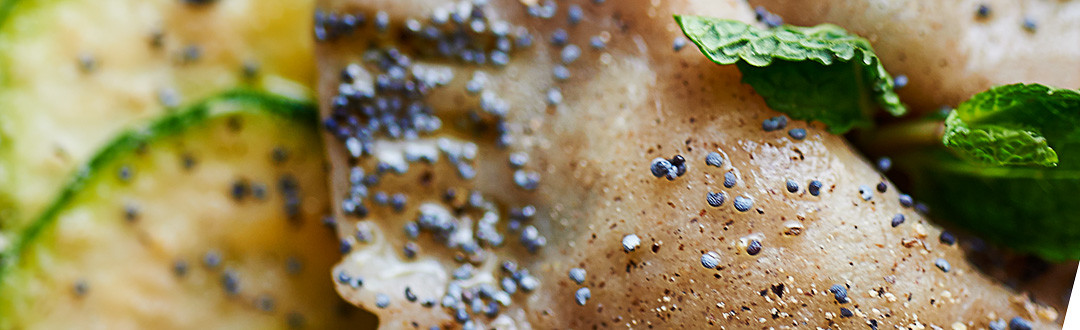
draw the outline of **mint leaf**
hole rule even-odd
[[[930,204],[940,218],[954,223],[984,238],[1020,251],[1033,253],[1050,260],[1080,259],[1080,203],[1076,203],[1074,195],[1080,190],[1080,92],[1034,84],[1015,84],[995,87],[974,96],[961,104],[947,116],[942,141],[945,148],[938,146],[914,151],[897,159],[899,165],[910,179],[916,195]]]
[[[1051,261],[1074,260],[1080,259],[1080,206],[1075,196],[1080,189],[1080,170],[1061,167],[1004,167],[986,166],[963,159],[937,146],[934,150],[920,150],[894,158],[898,167],[910,178],[913,195],[930,206],[935,218],[953,223],[987,240],[1024,252],[1033,253]]]
[[[811,27],[798,27],[785,25],[770,29],[761,29],[738,21],[696,16],[677,16],[674,17],[687,37],[712,61],[719,64],[736,64],[743,74],[743,81],[752,86],[771,108],[800,120],[815,120],[825,123],[833,134],[841,134],[855,127],[871,127],[874,109],[881,108],[897,117],[907,111],[893,90],[893,79],[884,69],[867,40],[850,34],[838,26],[827,24]]]
[[[1052,167],[1058,165],[1060,153],[1072,153],[1076,149],[1075,144],[1080,143],[1080,93],[1074,90],[1053,88],[1037,84],[1015,84],[995,87],[976,95],[959,105],[947,118],[943,143],[959,156],[982,164],[995,166],[1034,165]],[[1071,161],[1070,168],[1080,167]]]
[[[1036,132],[1025,130],[989,125],[976,128],[971,128],[953,111],[946,120],[946,130],[943,140],[945,146],[953,150],[963,157],[979,163],[996,166],[1021,165],[1038,165],[1051,167],[1057,165],[1058,159],[1057,154],[1047,143],[1046,139]]]

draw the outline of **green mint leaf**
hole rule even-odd
[[[1014,84],[995,87],[976,95],[959,105],[947,118],[943,144],[961,157],[981,164],[995,166],[1030,165],[1053,167],[1059,163],[1059,154],[1068,153],[1076,148],[1072,146],[1080,141],[1080,93],[1074,90],[1053,88],[1037,84]],[[1069,167],[1080,167],[1072,163]]]
[[[677,16],[675,18],[686,36],[712,61],[719,64],[736,64],[743,74],[743,81],[752,86],[770,107],[799,120],[818,121],[825,123],[833,134],[841,134],[855,127],[868,127],[872,125],[873,111],[880,107],[896,117],[907,112],[893,89],[893,79],[884,69],[867,40],[850,34],[838,26],[827,24],[809,27],[782,26],[770,29],[762,29],[738,21],[696,16]]]
[[[991,125],[987,125],[976,128],[969,127],[954,111],[946,120],[946,130],[943,140],[945,146],[955,151],[958,155],[976,162],[993,166],[1026,165],[1056,166],[1058,161],[1057,153],[1048,145],[1046,139],[1036,132]]]
[[[1068,169],[1062,167],[1002,167],[986,166],[966,160],[938,147],[932,150],[920,150],[894,158],[898,167],[911,179],[913,195],[930,206],[934,218],[950,222],[971,232],[984,239],[1024,252],[1032,253],[1053,261],[1080,259],[1080,205],[1074,197],[1080,189],[1080,169]]]
[[[910,181],[914,195],[931,206],[936,218],[951,222],[983,238],[1019,251],[1033,253],[1050,260],[1080,259],[1080,205],[1073,196],[1080,190],[1080,92],[1034,84],[1014,84],[995,87],[974,96],[947,114],[941,145],[914,150],[894,158]]]

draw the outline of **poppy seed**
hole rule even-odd
[[[990,322],[988,328],[991,330],[1003,330],[1007,329],[1008,325],[1005,320],[999,318],[998,320]]]
[[[574,281],[575,283],[580,284],[584,282],[586,277],[586,271],[582,268],[572,268],[568,274],[570,279]]]
[[[878,169],[882,172],[887,172],[891,169],[892,165],[892,161],[891,158],[887,157],[882,157],[877,160],[876,165]]]
[[[722,155],[716,152],[710,152],[706,157],[705,161],[707,165],[719,168],[723,166],[723,159]]]
[[[751,240],[748,245],[746,249],[746,251],[750,256],[756,255],[760,253],[762,249],[762,244],[757,240]]]
[[[724,180],[723,185],[727,188],[731,188],[735,186],[737,182],[737,178],[734,172],[729,171],[724,174]]]
[[[893,79],[894,85],[894,89],[899,89],[905,87],[908,83],[908,79],[906,75],[898,75]]]
[[[676,53],[677,52],[681,51],[687,44],[687,40],[682,37],[678,37],[674,40],[673,45],[673,49]]]
[[[709,205],[713,207],[718,207],[722,205],[725,201],[725,195],[721,192],[707,192],[706,200]]]
[[[390,297],[387,295],[382,293],[378,293],[376,296],[375,304],[376,302],[376,307],[381,308],[385,308],[389,306],[390,304]]]
[[[586,304],[587,300],[591,298],[591,293],[589,289],[585,287],[582,287],[575,292],[575,299],[578,304],[583,306]]]
[[[606,48],[606,42],[599,36],[594,36],[590,38],[590,45],[593,49],[597,50],[601,50],[605,48]]]
[[[1033,33],[1037,31],[1037,24],[1035,20],[1031,18],[1025,18],[1022,25],[1024,29],[1028,32]]]
[[[553,87],[547,90],[546,97],[546,101],[549,106],[554,106],[559,104],[562,102],[563,98],[561,91],[556,87]]]
[[[553,74],[557,81],[564,81],[570,78],[571,74],[569,70],[566,66],[561,65],[557,65],[553,70]]]
[[[956,239],[954,235],[947,231],[942,231],[939,237],[939,241],[944,244],[948,245],[952,245],[956,243]]]
[[[935,260],[935,266],[944,272],[948,273],[951,269],[951,265],[945,259],[939,258]]]
[[[705,253],[701,256],[700,261],[703,267],[709,269],[715,269],[719,265],[720,259],[719,254],[713,251],[710,251]]]
[[[891,223],[891,227],[896,227],[904,223],[905,221],[905,216],[902,214],[897,214],[892,218]]]
[[[1032,327],[1029,321],[1020,317],[1013,317],[1009,322],[1009,330],[1031,330]]]
[[[801,128],[795,128],[790,130],[789,129],[788,135],[789,133],[789,136],[796,140],[804,140],[807,136],[807,132],[805,129]]]
[[[778,130],[785,128],[787,124],[787,118],[784,116],[778,116],[767,119],[762,122],[762,129],[767,132]]]
[[[857,188],[859,188],[859,193],[861,197],[864,201],[869,201],[871,200],[873,196],[873,192],[872,192],[870,187],[866,185],[861,185]]]
[[[743,196],[737,196],[734,200],[734,205],[737,210],[741,212],[746,212],[750,210],[753,206],[753,202],[750,198]]]
[[[821,189],[823,185],[820,181],[816,180],[812,180],[809,184],[808,187],[808,191],[811,195],[815,196],[819,196],[820,192],[820,188]]]
[[[911,196],[906,194],[900,194],[898,198],[898,200],[901,206],[906,208],[911,207],[914,203],[914,202]]]
[[[846,317],[851,317],[854,315],[852,311],[846,308],[842,308],[844,307],[840,308],[840,313],[841,317],[848,318]]]
[[[984,4],[980,4],[977,9],[977,16],[980,18],[986,18],[990,16],[992,12],[991,8],[988,5]]]
[[[565,46],[568,41],[568,36],[565,30],[560,28],[555,30],[552,34],[551,39],[551,43],[556,46]]]
[[[581,55],[581,51],[579,47],[572,44],[570,44],[563,48],[560,54],[561,59],[564,64],[568,64],[572,63],[578,59]]]
[[[625,252],[629,252],[633,251],[640,245],[641,241],[639,237],[635,234],[629,234],[624,236],[622,240],[622,245]]]
[[[571,25],[575,25],[580,22],[583,18],[584,14],[582,8],[576,4],[570,6],[568,10],[568,20]]]
[[[835,284],[830,287],[829,292],[833,294],[836,301],[842,304],[849,302],[847,294],[847,289],[843,285]]]

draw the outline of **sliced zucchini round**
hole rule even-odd
[[[258,92],[236,91],[217,96],[170,114],[115,138],[78,170],[58,198],[14,242],[0,260],[0,329],[45,328],[96,328],[109,329],[165,327],[182,328],[373,328],[375,317],[344,304],[334,291],[330,268],[339,257],[337,239],[322,219],[328,211],[326,169],[316,122],[317,115],[312,104]]]

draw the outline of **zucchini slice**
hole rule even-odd
[[[128,131],[110,142],[76,173],[56,200],[24,231],[3,256],[0,281],[0,329],[45,328],[146,328],[162,326],[177,328],[349,328],[374,326],[374,317],[346,306],[334,291],[329,269],[339,257],[336,236],[321,220],[328,211],[326,173],[314,107],[308,103],[257,92],[233,90],[165,116],[140,129]]]
[[[20,230],[50,202],[68,174],[125,127],[160,116],[170,109],[182,107],[215,94],[241,86],[291,95],[309,95],[314,75],[310,26],[313,0],[240,0],[216,1],[199,5],[197,1],[161,0],[0,0],[0,227],[11,233]]]

